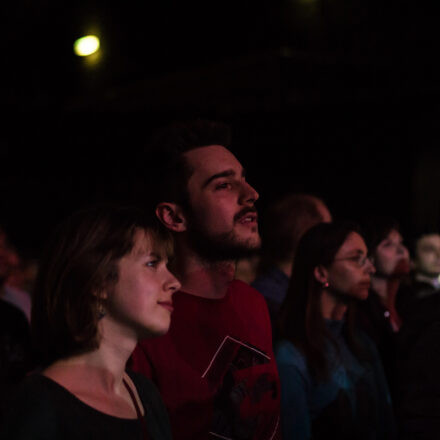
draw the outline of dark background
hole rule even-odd
[[[436,226],[439,220],[440,192],[438,169],[440,164],[438,123],[440,87],[438,7],[435,2],[356,0],[211,1],[207,2],[164,0],[155,2],[90,0],[81,2],[42,0],[18,0],[2,4],[2,62],[1,91],[3,108],[0,135],[0,188],[2,199],[0,220],[20,250],[29,254],[37,254],[54,225],[64,216],[83,204],[105,199],[122,199],[131,191],[137,154],[154,129],[174,119],[194,117],[218,118],[232,125],[235,153],[247,168],[249,179],[259,191],[261,212],[274,199],[290,191],[310,191],[324,198],[335,216],[361,220],[369,214],[388,214],[397,218],[407,236],[427,223]],[[73,55],[72,44],[76,38],[94,32],[101,38],[101,51],[95,62]]]

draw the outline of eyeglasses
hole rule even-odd
[[[368,256],[361,255],[357,255],[357,256],[335,259],[334,261],[343,261],[348,260],[346,261],[351,261],[361,268],[365,267],[366,264],[369,263],[372,265],[374,265],[372,257]]]

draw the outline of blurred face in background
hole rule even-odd
[[[440,275],[440,234],[429,234],[421,237],[416,244],[414,264],[416,271],[428,276],[435,277]]]
[[[376,275],[384,277],[402,276],[408,273],[410,269],[409,260],[409,254],[408,249],[404,246],[401,234],[397,230],[392,229],[386,238],[380,242],[373,254],[376,271]]]

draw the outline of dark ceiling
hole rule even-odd
[[[438,143],[437,124],[440,89],[438,56],[439,8],[435,2],[356,0],[211,1],[207,2],[164,0],[159,2],[105,1],[70,2],[18,0],[1,5],[5,37],[0,42],[4,62],[2,71],[3,127],[0,137],[0,159],[4,167],[0,182],[5,208],[2,219],[21,246],[37,250],[58,218],[85,202],[102,198],[121,198],[129,191],[136,154],[156,127],[173,119],[197,116],[219,118],[232,124],[236,151],[261,194],[261,207],[284,192],[295,190],[312,191],[323,196],[338,215],[360,217],[368,210],[393,214],[409,228],[418,222],[413,199],[420,199],[424,186],[414,187],[416,165],[435,151]],[[96,32],[101,38],[100,59],[94,64],[73,55],[72,41],[88,32]],[[431,199],[434,204],[440,201],[436,188]]]

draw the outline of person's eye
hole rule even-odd
[[[216,185],[215,189],[218,190],[226,189],[230,189],[232,186],[230,182],[221,182],[217,184]]]
[[[155,268],[157,267],[159,263],[159,259],[155,259],[147,261],[145,265],[148,267]]]

